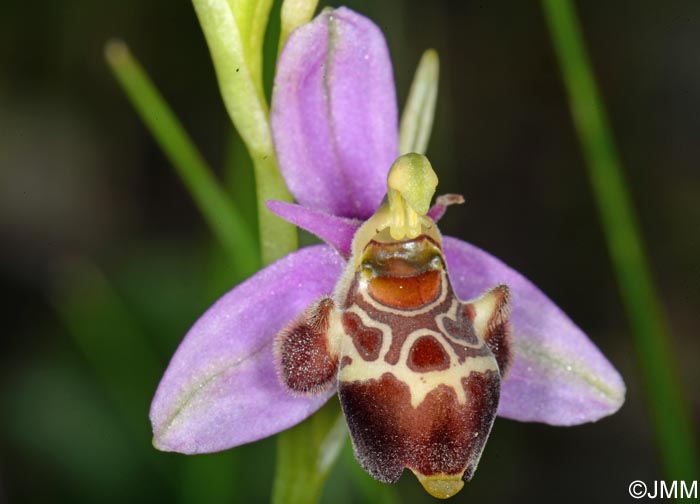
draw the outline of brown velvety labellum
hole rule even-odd
[[[437,475],[458,475],[465,480],[470,479],[477,464],[497,411],[500,383],[498,372],[472,373],[461,381],[468,396],[465,404],[459,404],[455,391],[450,386],[440,385],[430,392],[416,409],[412,407],[410,387],[387,372],[380,379],[363,382],[340,383],[339,394],[352,437],[356,455],[362,467],[377,479],[387,482],[397,482],[405,466],[424,476]]]
[[[397,482],[405,468],[412,471],[429,494],[438,498],[448,498],[456,494],[474,474],[497,411],[501,377],[510,357],[508,331],[508,292],[506,286],[499,286],[466,304],[458,299],[450,283],[439,243],[424,234],[412,240],[390,241],[387,233],[381,231],[363,247],[354,243],[354,254],[361,250],[361,258],[352,257],[334,295],[336,300],[326,298],[316,303],[298,320],[276,337],[276,349],[283,381],[293,390],[312,393],[328,390],[337,379],[340,400],[349,428],[356,456],[363,468],[380,481]]]

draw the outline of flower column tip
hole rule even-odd
[[[410,153],[401,156],[394,162],[389,172],[387,180],[387,192],[391,216],[390,232],[393,239],[399,240],[405,237],[414,238],[420,234],[422,221],[428,212],[431,200],[437,185],[438,179],[429,161],[425,156],[415,153]]]

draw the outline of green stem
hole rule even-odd
[[[192,0],[209,48],[225,106],[234,125],[249,152],[255,172],[260,239],[263,264],[267,264],[297,249],[297,236],[295,227],[273,215],[265,206],[266,201],[272,199],[288,201],[292,199],[279,172],[270,129],[268,107],[261,82],[262,69],[259,54],[262,49],[261,36],[270,5],[269,0],[257,4],[252,1]],[[274,502],[295,503],[312,503],[319,497],[330,466],[337,457],[333,452],[325,449],[325,438],[336,429],[327,430],[337,423],[338,414],[318,413],[309,420],[279,435],[276,471],[273,495]],[[329,457],[327,463],[319,465],[322,456]],[[310,16],[314,8],[308,7],[306,16]]]
[[[652,414],[657,442],[668,479],[692,481],[698,478],[698,465],[693,434],[681,384],[675,364],[665,315],[654,286],[629,194],[628,194],[613,139],[585,49],[575,10],[570,0],[543,0],[542,4],[564,79],[575,125],[585,156],[594,193],[623,302],[632,328],[641,372],[645,381],[647,397]]]
[[[268,118],[268,109],[262,86],[262,71],[258,56],[262,48],[260,36],[269,11],[269,2],[265,2],[264,8],[256,8],[255,2],[229,2],[225,0],[193,0],[193,4],[208,45],[219,83],[219,87],[228,113],[238,132],[246,145],[254,165],[255,171],[262,259],[264,264],[268,264],[297,248],[297,236],[295,227],[272,214],[265,206],[265,200],[293,201],[281,176],[277,165]],[[251,41],[251,35],[255,34],[255,42]],[[235,6],[241,9],[234,13]]]
[[[241,216],[233,203],[217,181],[201,155],[174,114],[140,65],[123,42],[111,41],[105,48],[106,60],[126,94],[164,153],[169,159],[193,197],[196,204],[212,230],[229,254],[239,276],[244,279],[259,268],[259,256],[254,239],[246,222]]]
[[[332,467],[337,460],[348,437],[344,419],[340,412],[338,401],[334,397],[325,406],[306,421],[280,434],[277,443],[277,457],[272,499],[272,504],[313,504],[319,501],[324,484]]]
[[[235,129],[231,127],[227,137],[224,161],[224,185],[228,190],[244,218],[249,225],[257,241],[259,241],[258,232],[258,211],[254,168],[246,148]]]
[[[267,265],[297,249],[297,232],[295,226],[280,218],[269,211],[265,205],[266,200],[292,201],[283,179],[279,175],[276,158],[273,152],[268,155],[263,156],[251,154],[255,171],[258,212],[258,217],[263,264]]]

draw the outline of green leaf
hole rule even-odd
[[[439,76],[439,60],[437,52],[429,48],[422,56],[418,66],[410,89],[408,98],[400,121],[399,140],[399,146],[400,154],[415,153],[425,154],[428,146],[434,118],[438,90]]]

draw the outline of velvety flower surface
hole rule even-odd
[[[280,216],[322,238],[328,245],[311,246],[289,255],[240,284],[211,307],[190,330],[173,357],[154,398],[150,414],[157,449],[191,453],[218,451],[269,436],[296,424],[318,409],[332,392],[318,397],[292,397],[281,385],[275,372],[272,347],[273,337],[317,298],[332,293],[350,253],[352,237],[363,221],[375,212],[385,194],[387,171],[398,154],[397,109],[390,59],[382,33],[371,21],[347,9],[327,10],[291,35],[279,60],[270,118],[281,171],[299,205],[268,201],[268,207]],[[558,307],[527,279],[481,249],[454,238],[444,237],[443,248],[452,285],[461,299],[471,299],[497,284],[507,284],[511,289],[513,361],[502,384],[498,414],[507,418],[566,426],[595,420],[615,412],[624,401],[625,387],[620,375],[584,333]],[[428,215],[436,221],[444,212],[447,200],[439,200]]]

